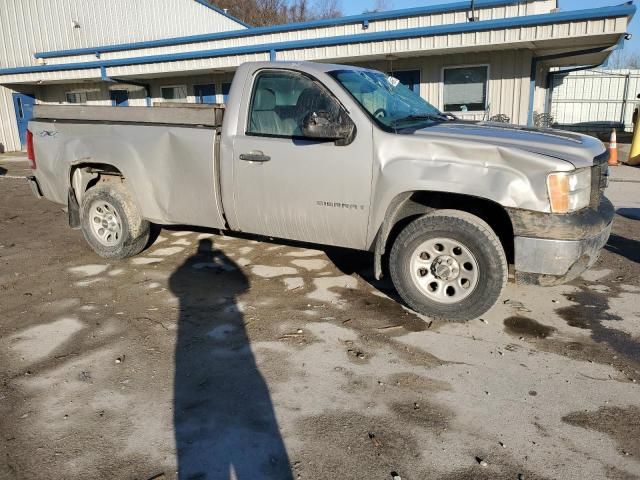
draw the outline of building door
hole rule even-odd
[[[404,71],[395,71],[391,72],[391,75],[399,80],[402,84],[415,92],[415,93],[420,94],[420,70],[406,70]]]
[[[215,85],[211,84],[203,84],[201,85],[194,85],[194,92],[196,100],[196,103],[205,104],[212,104],[216,103],[216,98]]]
[[[129,95],[127,90],[110,90],[110,97],[112,102],[112,106],[124,107],[128,106]]]
[[[26,134],[28,123],[31,119],[33,115],[33,109],[35,102],[35,98],[33,94],[13,93],[13,99],[19,135],[20,141],[23,146],[26,144]]]

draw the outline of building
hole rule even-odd
[[[618,69],[590,69],[552,74],[548,97],[550,105],[549,110],[555,122],[559,127],[601,136],[607,139],[614,128],[619,132],[633,132],[633,112],[640,104],[639,98],[640,90],[640,70]]]
[[[439,108],[469,119],[485,119],[500,114],[521,125],[533,122],[534,113],[547,111],[548,74],[552,68],[601,64],[624,40],[629,21],[636,9],[631,3],[609,7],[559,12],[556,0],[479,0],[467,1],[269,27],[251,28],[198,0],[6,0],[0,3],[0,36],[2,40],[0,63],[0,142],[5,150],[19,149],[33,103],[120,105],[148,105],[166,101],[223,102],[235,68],[243,62],[261,60],[309,60],[362,65],[388,71]]]

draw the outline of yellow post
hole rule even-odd
[[[640,165],[640,129],[638,124],[640,115],[635,114],[634,117],[634,127],[630,152],[628,162],[626,162],[630,165]]]

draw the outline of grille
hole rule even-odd
[[[590,207],[594,209],[598,208],[601,199],[604,194],[604,191],[608,184],[608,168],[609,152],[607,148],[601,155],[595,156],[591,173],[591,190]]]

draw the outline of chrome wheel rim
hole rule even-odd
[[[421,293],[431,300],[443,304],[451,304],[459,302],[468,297],[478,285],[479,273],[478,263],[470,249],[461,242],[450,238],[439,237],[424,241],[412,253],[410,263],[411,277],[415,285]]]
[[[114,246],[120,242],[122,235],[122,222],[118,213],[114,206],[108,202],[102,200],[94,202],[91,206],[89,213],[89,219],[92,232],[94,236],[102,245],[109,246]]]

